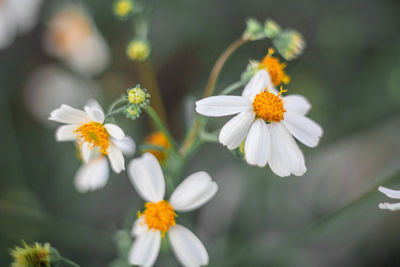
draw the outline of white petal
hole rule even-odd
[[[104,110],[103,109],[97,100],[93,99],[89,99],[86,105],[87,106],[93,109],[95,109],[100,110],[103,114],[104,112]]]
[[[121,140],[125,138],[125,135],[122,129],[118,126],[114,124],[105,124],[104,126],[109,134],[114,138],[118,140]]]
[[[136,145],[134,141],[131,137],[127,136],[121,140],[112,139],[114,140],[112,141],[121,151],[124,155],[131,156],[135,153],[136,147]]]
[[[159,253],[161,241],[161,235],[159,231],[147,231],[137,236],[137,237],[132,246],[129,253],[129,263],[134,265],[138,265],[146,267],[152,266],[155,262]]]
[[[390,203],[384,202],[386,203],[380,203],[379,206],[380,209],[385,209],[389,210],[394,211],[400,210],[400,203]]]
[[[123,170],[125,169],[124,162],[124,158],[122,153],[119,149],[118,147],[111,143],[110,143],[108,148],[107,153],[112,168],[115,173],[119,173]]]
[[[281,177],[288,176],[292,174],[299,176],[303,175],[306,171],[304,160],[304,156],[292,137],[281,123],[272,123],[269,125],[269,129],[271,137],[271,153],[268,162],[272,171]]]
[[[88,191],[92,191],[101,188],[105,186],[108,180],[109,174],[109,168],[107,160],[104,156],[101,156],[96,159],[92,160],[87,164],[82,165],[78,170],[75,177],[75,185],[77,190],[82,193],[86,193]]]
[[[60,142],[61,141],[72,141],[76,140],[77,137],[74,131],[76,129],[80,126],[78,125],[62,125],[64,126],[60,126],[56,131],[56,140]]]
[[[96,108],[92,108],[88,106],[85,106],[84,108],[87,114],[88,114],[92,121],[98,122],[99,123],[103,123],[104,121],[105,116],[103,112],[100,110]]]
[[[297,139],[305,145],[310,147],[314,147],[318,145],[320,137],[322,136],[323,132],[322,128],[316,123],[310,119],[301,115],[291,112],[287,112],[284,116],[284,120],[283,122],[288,131]]]
[[[83,161],[87,164],[91,160],[92,156],[92,151],[87,142],[83,142],[85,143],[82,143],[81,148],[81,154]]]
[[[303,96],[299,95],[291,95],[283,97],[283,100],[285,108],[288,112],[294,112],[299,114],[300,115],[306,115],[310,109],[311,105],[307,99]]]
[[[58,109],[56,109],[52,111],[50,115],[49,120],[56,121],[61,123],[74,124],[83,124],[89,122],[90,122],[90,118],[86,112],[71,107],[67,105],[63,105]]]
[[[236,148],[242,143],[246,136],[248,131],[254,120],[255,115],[253,111],[243,111],[228,121],[223,127],[220,132],[219,137],[219,142],[226,146],[231,150]]]
[[[398,199],[400,199],[400,190],[394,190],[384,187],[380,186],[379,185],[378,190],[386,195],[391,198]]]
[[[157,159],[150,153],[145,153],[142,157],[135,159],[131,161],[128,167],[128,174],[130,178],[132,183],[139,195],[145,200],[151,202],[158,202],[164,198],[165,190],[165,183],[163,174],[159,163]]]
[[[169,233],[169,239],[171,243],[174,253],[180,262],[184,266],[191,267],[195,267],[208,264],[209,260],[208,254],[203,244],[191,231],[181,225],[177,225],[170,228]]]
[[[144,220],[143,216],[139,217],[141,218],[136,219],[133,225],[131,232],[132,236],[136,237],[137,236],[149,230]]]
[[[259,94],[262,90],[268,88],[268,89],[272,89],[273,88],[270,77],[267,71],[263,69],[257,72],[250,80],[244,89],[242,93],[242,96],[248,97],[252,100],[253,99],[255,95]]]
[[[247,162],[252,165],[256,165],[262,167],[266,165],[270,154],[271,144],[270,134],[268,130],[267,124],[261,119],[257,119],[253,124],[249,131],[246,139],[244,148],[245,150],[245,157]]]
[[[170,203],[175,210],[180,211],[188,211],[193,210],[203,205],[207,202],[214,196],[217,191],[218,187],[216,183],[212,181],[212,179],[208,173],[204,172],[196,172],[188,177],[178,185],[179,186],[175,189],[170,198]]]
[[[206,116],[216,117],[225,116],[236,114],[246,110],[252,109],[252,104],[249,98],[240,96],[226,96],[222,95],[220,96],[211,96],[196,102],[196,111],[200,114]]]

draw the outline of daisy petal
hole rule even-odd
[[[81,155],[83,160],[86,164],[89,163],[92,157],[92,151],[87,142],[83,142],[85,143],[82,143],[81,148]]]
[[[92,108],[88,106],[85,106],[84,108],[87,114],[88,114],[92,121],[94,121],[102,124],[104,121],[105,116],[104,113],[100,110],[96,108]]]
[[[216,183],[212,181],[212,179],[208,173],[204,172],[198,172],[189,176],[182,182],[178,186],[172,194],[170,198],[170,203],[175,210],[180,211],[188,211],[193,210],[203,205],[207,202],[214,196],[218,189],[218,187]]]
[[[219,142],[226,146],[231,150],[237,148],[242,142],[245,138],[249,129],[252,124],[254,120],[255,115],[253,111],[244,111],[240,113],[228,121],[222,128],[219,135]]]
[[[386,203],[380,203],[379,206],[380,209],[384,209],[394,211],[400,210],[400,203],[390,203],[384,202]]]
[[[260,93],[262,89],[268,88],[271,89],[273,88],[270,77],[266,70],[262,69],[257,72],[250,80],[244,89],[242,93],[242,96],[248,97],[252,100],[254,96]]]
[[[384,187],[380,186],[379,185],[378,190],[386,195],[391,198],[398,199],[400,199],[400,190],[394,190]]]
[[[245,157],[247,162],[251,165],[256,165],[262,167],[266,165],[270,154],[271,142],[270,135],[267,124],[261,119],[257,119],[253,124],[250,129],[247,136],[244,147],[245,151]]]
[[[144,220],[144,218],[142,215],[140,218],[136,219],[133,225],[131,232],[132,236],[136,237],[137,236],[149,230]]]
[[[121,140],[112,139],[114,140],[112,141],[121,151],[124,155],[131,156],[135,153],[136,147],[136,145],[134,141],[131,137],[127,136]]]
[[[203,244],[191,231],[181,225],[177,225],[170,228],[169,233],[169,239],[173,249],[174,253],[180,262],[183,266],[194,267],[208,264],[209,260],[208,254]]]
[[[89,99],[86,105],[87,106],[93,109],[95,109],[100,110],[103,114],[104,112],[104,110],[103,109],[97,100],[93,99]]]
[[[208,97],[196,102],[196,111],[200,114],[206,116],[215,117],[226,116],[236,114],[241,112],[245,110],[251,109],[252,104],[248,98],[240,96],[229,96],[221,95],[219,96],[214,96]]]
[[[105,124],[104,126],[109,134],[110,134],[110,136],[118,140],[121,140],[125,138],[125,135],[122,129],[118,126],[114,124]]]
[[[119,149],[118,147],[111,143],[108,148],[107,153],[112,168],[115,173],[119,173],[123,170],[125,169],[124,164],[124,158],[122,153]]]
[[[304,160],[304,156],[298,146],[295,142],[293,138],[286,129],[281,123],[272,123],[269,125],[269,129],[271,137],[271,153],[268,162],[272,171],[278,175],[282,177],[288,176],[292,174],[299,176],[303,175],[306,171]]]
[[[75,186],[78,191],[82,193],[86,193],[88,191],[92,191],[101,188],[105,186],[108,180],[109,174],[109,168],[108,163],[106,157],[101,156],[96,159],[92,160],[87,164],[82,165],[78,170],[75,177]]]
[[[323,132],[322,128],[316,123],[307,117],[290,112],[288,112],[284,115],[285,117],[283,122],[288,131],[297,139],[305,145],[310,147],[314,147],[318,145],[320,137],[322,136]]]
[[[90,122],[90,118],[86,112],[71,107],[67,105],[62,105],[61,107],[52,111],[50,115],[49,120],[50,120],[62,123],[71,124],[83,124],[89,122]]]
[[[163,174],[159,163],[157,159],[150,153],[145,153],[141,158],[135,159],[131,161],[128,167],[128,174],[133,185],[140,196],[145,200],[151,202],[158,202],[164,198],[165,190],[165,183]]]
[[[309,102],[304,96],[298,95],[291,95],[283,97],[283,100],[285,108],[288,112],[292,112],[296,113],[300,115],[306,115],[311,108],[311,104]]]
[[[74,131],[76,129],[80,126],[76,125],[62,125],[64,126],[60,126],[56,131],[56,140],[60,142],[63,141],[72,141],[76,140],[77,137]]]
[[[133,265],[137,265],[147,267],[152,266],[155,262],[159,253],[161,241],[161,235],[159,231],[147,231],[140,234],[133,243],[129,253],[129,263]]]

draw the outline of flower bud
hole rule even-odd
[[[248,40],[255,40],[264,38],[265,36],[263,32],[263,26],[257,20],[253,18],[249,18],[246,22],[246,29],[244,33],[243,34],[243,39]]]
[[[117,0],[114,4],[114,14],[119,17],[121,18],[125,18],[130,14],[131,14],[133,7],[133,2],[130,0]]]
[[[292,30],[286,30],[282,32],[273,40],[273,43],[280,55],[287,60],[291,60],[301,55],[306,45],[304,40],[302,36],[298,31]]]
[[[132,40],[128,45],[126,51],[128,58],[135,61],[143,61],[147,59],[149,57],[150,53],[150,45],[145,41],[135,39],[137,40]]]
[[[279,25],[273,20],[271,19],[267,19],[269,20],[266,20],[264,28],[264,32],[266,36],[266,37],[270,38],[274,38],[276,35],[280,33],[281,29]]]
[[[36,242],[34,245],[28,245],[23,241],[23,247],[17,247],[11,250],[11,255],[13,259],[12,267],[21,267],[38,266],[42,266],[49,267],[56,266],[60,260],[60,256],[56,249],[52,248],[49,243],[41,244]]]

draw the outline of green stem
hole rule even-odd
[[[225,95],[229,94],[239,88],[243,86],[243,82],[242,81],[238,81],[230,85],[223,90],[221,91],[220,95]]]
[[[128,102],[128,100],[123,96],[122,96],[118,98],[111,103],[108,109],[107,116],[110,116],[110,114],[117,105],[124,102]]]
[[[170,143],[173,150],[174,151],[176,152],[177,148],[176,142],[175,141],[172,137],[167,129],[164,125],[161,119],[156,112],[151,106],[147,105],[144,109],[147,113],[152,119],[156,125],[159,130],[164,134]]]
[[[107,114],[106,117],[107,118],[108,118],[115,115],[120,113],[124,111],[126,108],[126,106],[122,107],[112,112]]]
[[[67,266],[75,267],[79,267],[81,266],[72,261],[68,259],[61,256],[60,261],[60,263],[62,263]]]

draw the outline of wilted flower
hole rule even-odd
[[[152,133],[145,138],[144,143],[145,144],[156,146],[161,148],[165,150],[149,149],[145,149],[144,152],[148,152],[152,154],[157,158],[160,163],[164,163],[168,156],[168,151],[171,147],[170,143],[163,132],[160,131]]]
[[[23,242],[23,247],[17,247],[11,250],[11,255],[14,260],[11,266],[14,267],[50,267],[53,259],[54,262],[59,254],[55,251],[51,249],[50,244],[46,243],[44,245],[37,243],[30,246]]]
[[[379,186],[378,190],[386,195],[391,198],[396,199],[400,199],[400,190],[393,190],[385,187]],[[386,203],[380,203],[379,206],[380,209],[385,209],[389,210],[394,211],[400,210],[400,202],[398,203],[390,203],[384,202]]]
[[[6,47],[12,43],[15,37],[19,33],[24,33],[30,30],[36,23],[40,7],[42,3],[42,0],[2,0],[0,3],[0,49]]]
[[[135,222],[132,230],[132,234],[135,239],[129,254],[129,263],[142,266],[152,266],[155,262],[158,255],[161,243],[161,238],[167,233],[174,252],[176,256],[183,266],[198,266],[208,264],[208,254],[205,248],[199,239],[188,229],[176,223],[177,212],[185,212],[193,210],[203,205],[211,199],[217,191],[218,186],[206,172],[198,172],[191,175],[184,180],[174,191],[171,196],[169,201],[164,200],[165,190],[165,182],[161,168],[156,158],[151,153],[145,153],[142,157],[131,161],[128,168],[128,173],[131,180],[138,193],[144,200],[148,201],[143,212],[138,212],[138,218]]]
[[[109,63],[110,56],[108,48],[104,40],[94,25],[86,12],[82,8],[72,6],[56,12],[51,18],[48,23],[48,28],[45,35],[45,46],[48,53],[59,58],[76,71],[88,76],[96,75],[103,71]]]
[[[137,39],[130,41],[126,49],[126,53],[129,59],[136,61],[142,61],[146,60],[149,57],[150,53],[150,46],[148,42],[143,40]]]
[[[280,33],[273,41],[274,46],[276,47],[281,56],[287,60],[291,60],[301,55],[305,47],[305,42],[302,36],[298,31],[292,30],[285,30]]]
[[[270,76],[266,70],[262,69],[257,72],[245,87],[241,96],[212,96],[196,102],[196,111],[203,115],[213,117],[227,116],[239,113],[224,125],[219,136],[219,141],[231,150],[239,147],[244,140],[245,159],[249,164],[263,167],[268,163],[271,169],[279,176],[288,176],[292,174],[299,176],[303,175],[306,170],[303,154],[294,140],[292,135],[304,144],[310,147],[316,147],[323,132],[319,125],[305,116],[311,107],[310,103],[302,96],[296,95],[282,96],[283,89],[278,93],[275,89]]]
[[[67,105],[63,105],[58,109],[51,112],[49,120],[67,124],[58,128],[56,132],[56,137],[57,141],[76,141],[79,145],[82,157],[85,163],[89,163],[92,159],[97,158],[99,154],[107,156],[114,171],[118,173],[125,169],[123,155],[121,151],[115,143],[115,140],[123,141],[126,137],[122,129],[117,125],[110,123],[104,123],[105,117],[104,113],[97,103],[95,103],[84,107],[84,111],[73,108]]]

